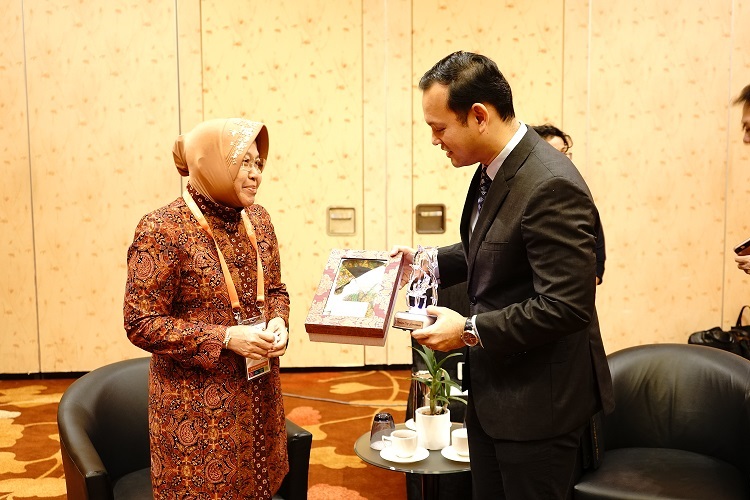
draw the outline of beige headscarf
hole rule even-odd
[[[173,156],[177,169],[182,176],[190,176],[190,184],[200,193],[215,202],[225,206],[240,208],[242,205],[234,189],[233,183],[239,171],[243,159],[251,144],[256,141],[260,158],[267,158],[269,144],[267,127],[262,123],[239,118],[209,120],[199,124],[190,132],[177,138],[173,148]]]

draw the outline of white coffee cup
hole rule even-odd
[[[451,435],[452,443],[452,447],[456,453],[460,456],[469,456],[469,450],[467,432],[467,428],[459,428],[452,431]]]
[[[396,456],[403,458],[408,458],[414,455],[417,449],[417,432],[409,429],[400,429],[394,431],[389,435],[384,435],[382,438],[386,445],[390,446]]]

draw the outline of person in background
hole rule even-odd
[[[463,388],[468,390],[466,425],[468,430],[473,498],[540,499],[564,499],[572,496],[572,488],[582,472],[581,450],[585,432],[592,416],[601,410],[608,414],[614,407],[611,377],[602,343],[595,306],[595,282],[596,208],[587,186],[573,164],[515,117],[510,86],[494,62],[482,55],[461,51],[448,55],[426,72],[420,81],[424,117],[432,132],[432,144],[441,148],[455,168],[478,165],[468,191],[460,225],[461,242],[438,249],[436,274],[442,289],[466,281],[471,314],[467,317],[446,307],[428,306],[427,312],[438,317],[433,325],[412,332],[412,339],[437,351],[467,348]],[[407,265],[415,261],[415,249],[396,245],[390,254],[402,253]]]
[[[750,84],[744,87],[739,96],[735,99],[734,104],[736,105],[743,104],[743,112],[741,122],[743,133],[743,143],[750,145]]]
[[[572,160],[572,152],[569,151],[573,145],[572,138],[561,130],[553,125],[549,124],[531,126],[538,134],[557,150],[565,154],[568,158]],[[597,221],[596,250],[596,285],[602,284],[604,274],[606,257],[605,240],[601,221],[597,211]]]
[[[743,89],[738,97],[734,101],[734,105],[743,104],[743,109],[741,123],[743,131],[743,141],[746,145],[750,145],[750,85],[746,85]],[[746,255],[738,255],[734,257],[739,269],[743,270],[745,273],[750,274],[750,254]]]
[[[288,337],[289,296],[281,277],[278,244],[268,211],[253,203],[262,179],[268,151],[268,132],[264,124],[237,118],[206,121],[176,140],[173,154],[178,173],[191,176],[182,197],[142,217],[127,255],[127,279],[124,303],[124,326],[131,343],[152,354],[149,379],[149,424],[152,484],[155,498],[242,498],[271,499],[288,471],[287,445],[278,358],[286,352]],[[245,358],[255,360],[270,359],[270,371],[249,381]],[[241,324],[259,316],[267,321],[264,329]]]
[[[571,137],[560,129],[548,123],[547,124],[532,126],[533,129],[544,139],[556,149],[572,159],[572,154],[569,150],[573,147],[573,142]]]

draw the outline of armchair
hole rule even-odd
[[[616,409],[603,420],[604,457],[599,469],[585,473],[574,489],[574,499],[646,499],[659,498],[682,499],[750,499],[750,361],[731,353],[707,347],[683,344],[660,344],[634,347],[615,352],[608,357],[614,385]]]
[[[152,499],[150,476],[150,460],[147,410],[149,357],[117,362],[94,370],[74,382],[63,395],[58,408],[58,424],[68,500]],[[312,434],[287,419],[286,426],[290,469],[275,499],[306,499]]]

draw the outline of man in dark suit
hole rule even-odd
[[[545,499],[570,497],[573,486],[581,472],[581,441],[591,417],[601,410],[608,412],[614,407],[610,375],[601,339],[595,305],[595,223],[597,211],[585,182],[569,159],[515,118],[510,86],[492,60],[477,54],[457,52],[441,60],[421,78],[424,118],[432,130],[432,143],[444,150],[455,168],[480,164],[471,182],[461,220],[461,243],[438,249],[438,277],[442,288],[466,281],[471,314],[468,318],[446,307],[431,306],[427,311],[438,318],[432,326],[411,333],[420,344],[442,351],[468,346],[463,385],[470,390],[467,417],[474,498]],[[391,253],[403,252],[407,264],[414,260],[414,249],[395,246]]]
[[[538,135],[559,151],[565,154],[568,158],[572,160],[572,153],[570,149],[573,145],[572,138],[561,130],[553,125],[546,123],[546,124],[535,126],[531,126]],[[596,258],[596,282],[599,286],[603,281],[603,276],[605,268],[606,254],[605,241],[603,229],[600,219],[597,216],[596,227],[597,231],[596,236],[596,248],[595,252]]]

